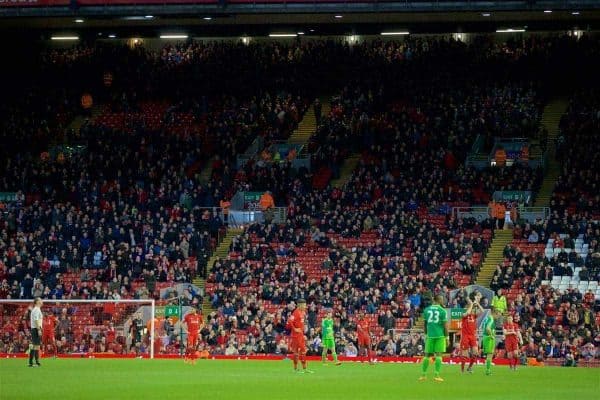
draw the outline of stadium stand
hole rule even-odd
[[[67,120],[74,114],[76,85],[44,108],[40,99],[25,99],[6,108],[2,113],[31,111],[31,118],[5,118],[2,142],[17,150],[3,151],[0,190],[18,193],[15,201],[2,203],[0,250],[0,298],[112,299],[158,297],[161,289],[194,280],[222,236],[225,225],[213,208],[240,190],[272,190],[276,203],[287,207],[287,221],[282,225],[252,224],[234,238],[228,256],[211,265],[204,293],[185,293],[191,305],[200,305],[206,297],[214,308],[202,333],[203,345],[214,354],[285,353],[285,324],[291,301],[301,296],[309,300],[309,341],[312,353],[319,353],[318,323],[326,307],[335,309],[340,352],[352,351],[356,313],[366,311],[376,338],[378,355],[422,355],[422,335],[407,333],[433,295],[471,284],[494,234],[491,220],[456,219],[451,207],[486,203],[495,190],[538,190],[543,172],[523,165],[476,170],[463,164],[475,137],[530,137],[537,134],[543,98],[532,78],[534,69],[566,49],[594,48],[596,43],[564,37],[533,38],[520,42],[498,43],[481,36],[468,45],[452,40],[413,37],[401,42],[376,40],[355,46],[329,41],[312,41],[286,45],[274,42],[261,44],[194,43],[165,46],[160,52],[105,46],[51,51],[43,55],[41,69],[49,74],[111,73],[114,79],[97,83],[102,112],[62,139]],[[597,174],[592,168],[598,152],[585,141],[598,125],[597,101],[588,93],[574,99],[561,123],[563,132],[556,153],[565,164],[554,194],[551,218],[536,224],[517,227],[491,286],[508,290],[509,309],[520,316],[528,356],[537,357],[555,340],[563,359],[591,343],[598,348],[598,211]],[[309,145],[313,163],[311,169],[293,170],[290,163],[262,158],[263,150],[275,142],[289,137],[315,97],[332,88],[331,111],[322,117]],[[91,321],[86,307],[67,310],[64,325],[65,340],[86,349],[109,349],[102,326],[130,315],[133,310],[109,309],[110,319]],[[22,351],[26,341],[13,338],[26,328],[21,313],[3,316],[3,350]],[[182,341],[168,319],[161,322],[159,352],[177,353]],[[343,161],[354,153],[361,158],[344,187],[329,188],[330,177],[337,178]],[[86,151],[39,157],[40,153],[54,143],[84,143]],[[266,141],[260,155],[238,168],[236,160],[258,135]],[[352,65],[353,69],[331,76],[330,65]],[[207,163],[212,163],[209,182],[200,182],[199,175]],[[441,72],[434,67],[444,61],[457,60]],[[445,76],[454,76],[453,85],[439,85]],[[85,330],[92,325],[101,332],[94,338]],[[207,93],[198,99],[190,88]],[[122,343],[112,351],[129,351]],[[320,80],[327,80],[330,88],[319,87]]]
[[[565,180],[578,175],[580,167],[584,175],[591,157],[595,156],[595,147],[583,145],[582,137],[586,137],[596,120],[592,98],[584,97],[579,94],[572,99],[569,108],[561,121],[562,134],[557,147],[557,155],[563,163],[564,173],[556,184],[551,204],[553,213],[548,220],[515,229],[515,240],[505,248],[503,264],[498,265],[490,288],[507,290],[510,311],[521,321],[526,344],[523,350],[526,356],[548,360],[551,364],[581,361],[585,362],[597,356],[600,320],[600,291],[597,286],[600,279],[600,259],[598,251],[598,222],[592,202],[587,201],[588,186],[575,184],[565,191]],[[575,204],[568,195],[575,199],[583,198],[580,204]],[[567,138],[567,131],[573,135]],[[588,161],[579,164],[580,159]]]

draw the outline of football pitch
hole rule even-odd
[[[461,374],[459,365],[444,365],[442,371],[443,383],[433,382],[431,367],[428,381],[418,382],[421,366],[412,364],[379,363],[375,365],[348,362],[340,366],[329,365],[313,362],[308,365],[315,374],[295,374],[290,361],[200,360],[193,367],[178,360],[116,359],[43,359],[41,368],[27,368],[25,359],[0,359],[0,400],[25,399],[56,400],[137,399],[146,400],[161,399],[202,399],[219,400],[232,399],[289,400],[338,399],[342,400],[361,399],[462,399],[503,399],[598,399],[600,395],[600,368],[521,367],[516,373],[503,366],[494,367],[493,376],[485,376],[483,366],[477,366],[473,374]]]

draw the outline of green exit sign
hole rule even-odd
[[[177,306],[166,306],[165,309],[165,316],[166,318],[171,317],[179,317],[179,307]]]
[[[452,308],[450,311],[451,320],[452,319],[461,319],[465,313],[466,310],[463,308]]]
[[[7,202],[12,202],[16,201],[17,195],[17,193],[15,192],[0,192],[0,201]]]

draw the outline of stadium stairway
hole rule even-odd
[[[213,164],[216,159],[217,158],[213,157],[209,159],[201,170],[199,176],[198,180],[199,178],[200,183],[206,183],[211,179],[213,170]]]
[[[94,105],[91,110],[91,115],[76,115],[71,121],[65,128],[64,131],[65,135],[59,136],[53,141],[53,145],[62,144],[66,142],[66,132],[72,131],[76,131],[78,132],[86,120],[87,119],[93,122],[98,116],[102,114],[103,106],[99,105]]]
[[[410,329],[416,332],[423,332],[424,330],[424,319],[422,315],[418,317],[418,318],[414,323],[413,327]]]
[[[560,165],[556,159],[556,151],[555,144],[559,131],[559,126],[560,120],[568,105],[566,100],[562,99],[555,99],[548,104],[545,108],[542,117],[542,124],[548,132],[547,145],[548,156],[547,157],[547,168],[544,179],[535,201],[534,205],[537,207],[545,207],[549,206],[552,193],[556,182],[560,174],[561,170]]]
[[[311,104],[305,113],[296,130],[289,136],[287,143],[290,144],[298,144],[307,145],[310,138],[317,129],[317,123],[314,111],[314,104]],[[329,101],[324,98],[320,98],[321,105],[321,116],[328,116],[331,107]]]
[[[104,109],[103,105],[94,105],[91,109],[91,115],[77,115],[71,122],[67,127],[67,130],[74,130],[78,131],[86,120],[87,119],[92,123],[97,117],[101,115]]]
[[[360,154],[354,153],[347,157],[344,161],[340,169],[340,176],[336,179],[331,182],[332,186],[338,188],[343,188],[348,182],[351,178],[354,171],[360,160]]]
[[[495,234],[478,274],[477,275],[476,284],[486,287],[488,287],[493,277],[497,265],[503,261],[504,259],[503,253],[505,246],[513,240],[513,233],[512,229],[506,229],[504,230],[495,230]]]
[[[231,244],[234,237],[242,233],[243,229],[234,229],[228,228],[225,236],[221,242],[217,247],[208,261],[207,268],[210,271],[215,261],[219,258],[226,258],[229,253]],[[215,311],[208,297],[205,292],[202,307],[202,311],[205,316]],[[195,277],[192,283],[205,291],[206,284],[206,280],[201,277]]]

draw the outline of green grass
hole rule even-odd
[[[181,360],[44,359],[42,368],[27,368],[25,359],[0,359],[0,399],[78,400],[111,399],[208,399],[213,400],[236,399],[285,400],[348,399],[462,399],[503,399],[597,399],[600,392],[600,370],[587,368],[523,367],[514,373],[506,367],[494,367],[492,377],[485,376],[483,367],[478,366],[473,374],[461,374],[458,365],[444,365],[442,371],[445,382],[437,383],[431,379],[432,367],[427,382],[417,382],[420,372],[420,365],[381,363],[373,366],[356,363],[346,363],[339,367],[312,362],[309,366],[316,373],[304,375],[292,373],[291,361],[227,361],[201,360],[194,366],[186,365]]]

